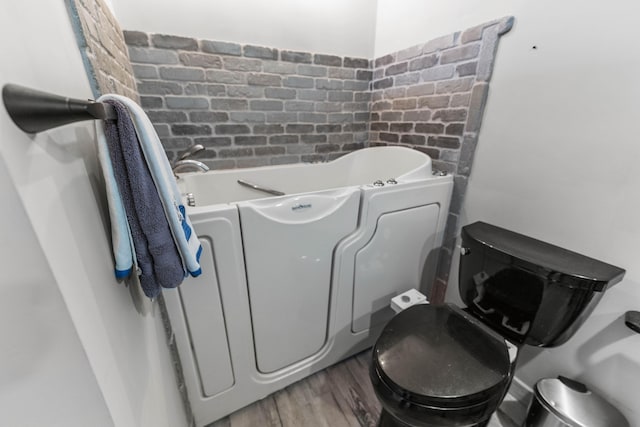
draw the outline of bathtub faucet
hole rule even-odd
[[[192,168],[198,169],[204,172],[209,170],[208,166],[202,162],[196,160],[188,159],[188,158],[205,149],[201,144],[195,144],[182,154],[176,161],[171,164],[174,175],[178,172],[185,169]]]

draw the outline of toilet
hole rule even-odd
[[[554,347],[566,342],[575,332],[594,308],[606,290],[622,279],[625,270],[517,233],[482,222],[463,227],[458,284],[461,297],[466,306],[418,304],[401,311],[385,326],[373,349],[370,374],[374,389],[383,406],[379,427],[451,427],[484,426],[503,400],[514,374],[518,350],[521,346]]]

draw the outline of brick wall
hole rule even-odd
[[[117,93],[128,97],[139,102],[138,94],[122,30],[117,21],[103,0],[67,0],[66,3],[94,97],[96,98],[105,93]]]
[[[368,59],[289,51],[266,47],[130,31],[125,33],[143,107],[153,121],[170,158],[193,144],[200,143],[207,149],[198,154],[199,159],[215,169],[329,160],[364,146],[368,140],[369,103],[371,95],[369,85],[372,75]]]
[[[378,58],[374,60],[370,130],[370,145],[398,145],[410,147],[426,153],[432,158],[434,168],[454,174],[454,189],[436,281],[431,293],[431,300],[443,301],[450,268],[451,259],[458,231],[458,223],[488,92],[499,36],[509,31],[513,24],[513,18],[509,17],[483,24],[464,31],[451,34]]]

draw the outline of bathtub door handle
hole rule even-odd
[[[277,196],[281,196],[285,195],[285,193],[280,191],[261,186],[257,184],[249,182],[244,180],[239,179],[238,178],[237,183],[243,186],[251,188],[255,190]]]

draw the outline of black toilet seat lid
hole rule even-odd
[[[504,391],[509,382],[511,363],[504,339],[471,316],[455,306],[422,304],[411,307],[396,315],[385,327],[374,348],[373,359],[375,367],[384,381],[399,394],[417,403],[447,407],[464,407],[482,403]]]

